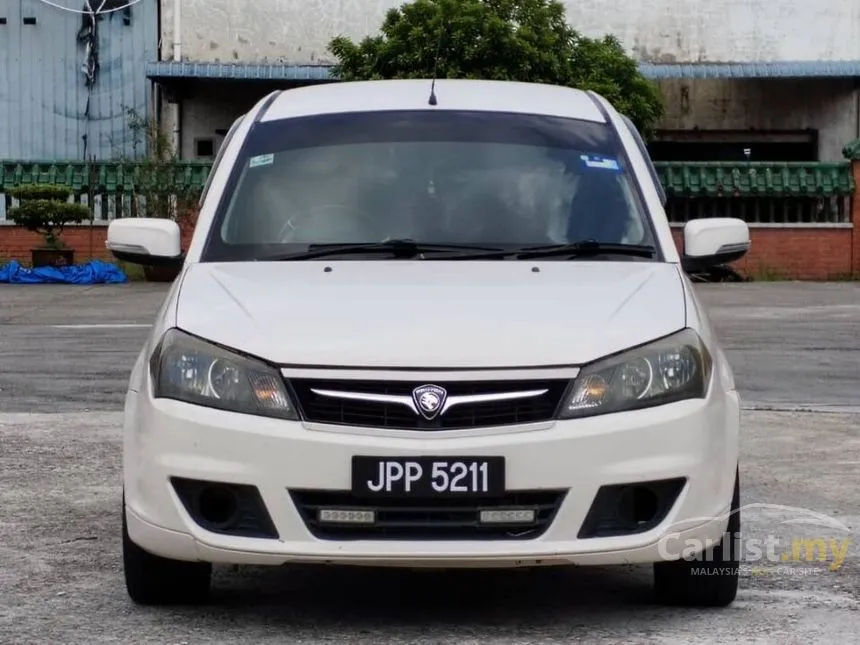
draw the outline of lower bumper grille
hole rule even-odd
[[[578,534],[580,539],[640,534],[648,531],[659,525],[666,517],[676,502],[686,482],[685,478],[602,486],[599,490]]]
[[[249,485],[204,481],[173,477],[171,482],[186,511],[197,524],[208,531],[230,536],[274,539],[278,538],[278,534],[257,488]]]
[[[346,492],[334,491],[304,491],[292,490],[290,494],[309,531],[317,538],[331,540],[525,540],[537,538],[549,528],[567,491],[523,491],[510,493],[500,498],[484,499],[457,498],[449,499],[417,499],[389,498],[369,501]],[[320,521],[318,513],[324,509],[374,511],[375,523],[365,525],[329,524]],[[534,521],[529,524],[483,524],[480,520],[481,510],[534,510]]]

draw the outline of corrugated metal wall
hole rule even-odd
[[[0,159],[46,160],[61,159],[83,159],[85,155],[103,159],[134,155],[134,137],[128,127],[127,109],[132,108],[140,115],[149,114],[150,84],[145,75],[145,62],[157,60],[158,26],[158,0],[143,0],[132,7],[130,25],[124,24],[123,11],[105,17],[99,24],[99,53],[100,69],[94,87],[87,88],[84,75],[85,47],[76,40],[83,16],[53,7],[39,0],[0,0],[0,34]],[[57,4],[79,9],[85,5],[83,0],[51,0]],[[27,18],[36,18],[36,24],[24,24]],[[89,98],[89,117],[85,114]]]

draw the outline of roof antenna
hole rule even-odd
[[[435,91],[435,86],[437,74],[440,50],[442,39],[444,32],[441,24],[438,38],[436,52],[434,60],[433,77],[432,77],[430,94],[428,102],[429,105],[433,106],[437,105],[437,99]]]

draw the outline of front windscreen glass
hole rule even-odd
[[[404,238],[422,244],[466,244],[505,248],[560,244],[586,240],[619,244],[653,245],[652,233],[630,170],[610,126],[581,120],[508,113],[436,111],[399,111],[395,112],[347,113],[257,123],[251,132],[222,197],[202,260],[223,261],[266,258],[278,253],[300,252],[318,245],[371,243]]]

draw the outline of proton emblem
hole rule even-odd
[[[413,401],[418,412],[428,421],[433,420],[443,409],[447,396],[447,391],[443,388],[436,385],[429,384],[415,388],[412,393]]]

